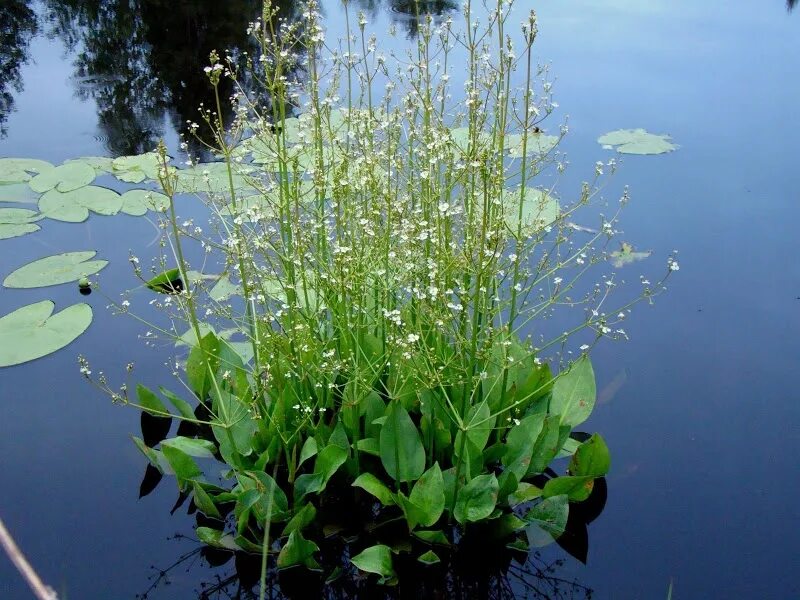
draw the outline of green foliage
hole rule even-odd
[[[36,260],[17,269],[7,276],[3,282],[4,287],[11,288],[28,288],[43,287],[76,281],[84,276],[92,275],[100,271],[109,263],[105,260],[90,260],[96,255],[96,251],[82,251],[78,252],[70,252],[46,257]]]
[[[613,131],[602,136],[597,140],[599,144],[610,147],[616,146],[616,151],[625,154],[638,154],[643,155],[660,154],[676,150],[679,146],[671,143],[669,135],[652,134],[643,129],[639,128],[637,129],[626,129]]]
[[[376,545],[367,548],[359,554],[351,558],[351,562],[359,569],[368,573],[374,573],[380,575],[383,581],[390,580],[396,576],[393,566],[391,554],[391,549],[385,545]]]

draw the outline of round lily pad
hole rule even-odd
[[[27,223],[20,224],[0,224],[0,240],[5,239],[22,236],[23,235],[34,232],[40,229],[38,225]]]
[[[124,156],[113,159],[112,164],[112,172],[119,180],[131,183],[140,183],[146,179],[157,180],[160,157],[154,152],[149,152],[140,155]]]
[[[70,163],[83,163],[88,165],[96,171],[107,172],[111,173],[113,168],[112,165],[113,159],[109,157],[88,156],[75,159],[71,159],[65,162],[65,164]]]
[[[0,184],[0,202],[13,203],[26,203],[35,204],[40,195],[29,188],[31,187],[25,183],[17,183],[15,184]]]
[[[558,200],[543,190],[531,187],[526,187],[522,200],[522,234],[526,236],[533,235],[556,221],[559,215],[559,205]],[[511,231],[516,233],[518,224],[520,193],[519,189],[510,189],[505,191],[503,195],[504,215],[506,224]]]
[[[603,146],[616,147],[617,152],[627,154],[652,155],[666,153],[676,150],[679,146],[672,144],[670,135],[649,133],[644,129],[623,129],[610,132],[600,137],[597,141]]]
[[[102,215],[115,215],[122,209],[122,200],[120,195],[112,190],[98,186],[86,186],[77,190],[63,193],[55,189],[44,194],[39,201],[39,209],[44,216],[52,219],[69,222],[81,222],[87,219],[89,215],[89,210]]]
[[[24,158],[2,158],[0,161],[0,184],[4,184],[23,183],[28,181],[33,177],[32,173],[42,173],[54,168],[52,164],[43,160]]]
[[[7,276],[3,283],[6,288],[34,288],[60,284],[79,280],[83,276],[97,273],[107,265],[109,261],[101,260],[90,260],[96,255],[96,251],[78,251],[45,257],[24,265]]]
[[[82,334],[89,327],[93,316],[91,307],[84,303],[75,304],[53,315],[54,303],[48,299],[21,308],[0,318],[0,367],[16,365],[48,355],[66,346]]]
[[[528,156],[544,155],[550,152],[559,142],[559,137],[542,133],[529,133],[524,153]],[[506,145],[510,157],[515,158],[521,158],[523,155],[523,138],[521,134],[515,134],[506,137]]]
[[[125,192],[121,197],[122,203],[121,212],[133,216],[143,216],[149,210],[160,212],[169,208],[169,197],[162,193],[150,190],[135,189]]]
[[[37,211],[27,209],[11,208],[0,208],[0,224],[22,224],[34,222],[43,218]]]
[[[41,173],[28,182],[32,190],[42,193],[54,189],[63,192],[73,191],[88,185],[95,179],[96,173],[94,169],[87,164],[80,162],[69,162],[45,171]]]

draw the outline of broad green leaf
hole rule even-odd
[[[579,446],[580,442],[570,437],[568,437],[562,447],[557,456],[557,458],[564,458],[570,456],[572,456]]]
[[[220,519],[221,516],[212,498],[203,488],[201,484],[197,482],[193,482],[193,501],[196,507],[204,514],[210,517]]]
[[[157,396],[152,391],[142,384],[137,384],[136,391],[138,402],[142,410],[151,414],[158,416],[166,416],[170,414],[168,410]]]
[[[89,210],[101,215],[109,216],[117,214],[122,207],[122,200],[120,195],[116,192],[107,188],[93,185],[88,185],[80,189],[64,192],[54,189],[47,192],[39,199],[39,210],[45,216],[52,219],[68,222],[82,222],[88,218]]]
[[[532,132],[528,134],[527,143],[523,154],[523,137],[520,133],[507,136],[505,142],[510,157],[515,158],[520,158],[524,155],[531,156],[538,156],[547,154],[558,144],[559,140],[558,136],[547,135],[540,132],[538,133]]]
[[[28,224],[39,220],[44,217],[36,211],[27,209],[11,208],[0,208],[0,224]]]
[[[156,152],[150,152],[139,155],[125,156],[115,158],[112,162],[112,172],[119,180],[131,183],[140,183],[146,179],[157,180],[160,158]]]
[[[514,507],[520,504],[531,501],[542,496],[542,489],[538,488],[538,487],[526,482],[520,482],[516,491],[508,495],[508,500],[509,506]]]
[[[375,545],[366,549],[357,555],[351,558],[351,562],[359,569],[366,572],[380,575],[384,578],[391,578],[395,577],[395,573],[392,562],[391,549],[385,545]]]
[[[180,268],[173,268],[156,275],[145,283],[146,287],[152,290],[160,293],[173,294],[183,289],[184,283],[181,278]],[[195,335],[192,339],[196,339]]]
[[[454,511],[454,515],[457,521],[462,524],[479,521],[489,516],[495,509],[499,491],[499,484],[495,474],[484,474],[476,477],[469,481],[464,487],[459,490]]]
[[[561,495],[567,495],[571,501],[579,502],[586,500],[592,492],[595,478],[591,476],[561,476],[548,480],[543,489],[543,497],[548,498]]]
[[[239,285],[232,283],[227,275],[223,275],[211,289],[209,292],[209,296],[213,301],[222,302],[234,296],[242,294],[242,289]]]
[[[84,163],[76,162],[69,162],[51,169],[46,170],[30,180],[29,184],[32,190],[41,193],[54,189],[60,192],[69,192],[86,186],[92,182],[96,176],[95,170],[90,166]]]
[[[249,410],[249,405],[227,390],[211,386],[209,394],[212,400],[213,407],[217,417],[214,422],[219,424],[211,427],[220,447],[220,451],[224,456],[235,450],[240,456],[249,456],[253,451],[253,437],[258,427]]]
[[[445,503],[444,483],[441,470],[437,462],[416,481],[410,493],[409,500],[417,510],[417,518],[414,527],[418,524],[428,528],[438,521],[444,511]]]
[[[37,225],[33,224],[0,224],[0,240],[5,239],[22,236],[23,235],[34,232],[41,228]]]
[[[277,558],[277,567],[281,569],[297,565],[304,565],[312,569],[320,567],[313,557],[314,553],[319,551],[317,544],[310,540],[306,540],[298,530],[291,532],[286,543],[281,549]]]
[[[328,482],[343,463],[347,460],[348,452],[342,448],[336,445],[328,445],[317,455],[314,472],[311,474],[300,475],[295,482],[295,497],[298,501],[303,498],[307,493],[320,492],[324,490]]]
[[[0,202],[16,203],[35,204],[39,198],[39,194],[30,189],[30,186],[24,183],[16,184],[0,184]]]
[[[0,367],[19,364],[45,356],[66,346],[73,341],[87,329],[92,320],[92,308],[87,304],[81,303],[73,305],[53,315],[54,303],[48,299],[21,308],[0,318]]]
[[[599,434],[595,433],[586,441],[578,447],[573,456],[569,466],[569,471],[571,475],[580,476],[603,477],[608,473],[610,468],[610,452],[604,440]]]
[[[285,526],[283,531],[283,535],[287,535],[295,531],[300,531],[313,523],[317,512],[315,506],[309,502],[300,509],[296,513]]]
[[[530,464],[528,471],[528,475],[532,475],[544,472],[550,463],[557,455],[560,449],[561,432],[559,420],[559,415],[548,415],[544,420],[541,430],[533,446]]]
[[[232,534],[207,527],[197,527],[196,533],[200,541],[210,546],[231,551],[237,551],[239,548]]]
[[[161,442],[161,452],[168,462],[176,477],[180,488],[184,489],[189,481],[202,476],[202,472],[192,457],[179,448]]]
[[[32,179],[32,173],[43,173],[55,168],[51,163],[42,160],[22,158],[0,158],[0,184],[7,184],[24,183]]]
[[[526,531],[530,546],[539,547],[547,545],[562,535],[566,527],[569,510],[568,498],[565,494],[547,498],[535,506],[525,515],[524,520],[530,523]]]
[[[677,145],[673,144],[669,135],[648,133],[645,129],[638,128],[636,129],[623,129],[610,132],[600,137],[597,141],[606,148],[615,146],[618,153],[649,155],[666,153],[678,149]]]
[[[210,441],[198,438],[191,438],[183,436],[176,436],[162,441],[161,446],[162,450],[166,447],[176,448],[189,456],[200,458],[214,458],[214,453],[216,449],[214,444]]]
[[[560,423],[573,428],[586,420],[592,412],[596,398],[596,386],[594,373],[588,356],[583,355],[572,364],[567,372],[559,374],[554,383],[550,405],[550,413],[560,415]]]
[[[508,432],[506,440],[507,451],[502,458],[502,464],[514,474],[519,482],[529,471],[534,445],[543,427],[544,415],[536,414],[524,418]]]
[[[479,404],[470,408],[464,421],[464,425],[467,429],[466,433],[467,439],[474,454],[482,452],[493,430],[496,418],[491,416],[489,405],[487,401],[484,401]],[[456,436],[454,446],[456,456],[458,457],[462,443],[461,437],[464,433],[460,430]]]
[[[380,449],[379,440],[376,438],[364,438],[356,441],[356,447],[359,452],[363,452],[380,458]]]
[[[414,536],[428,543],[445,546],[449,546],[450,542],[445,534],[439,530],[416,530],[412,532]]]
[[[243,499],[247,509],[251,510],[256,519],[263,524],[269,513],[271,522],[286,520],[289,516],[288,500],[284,492],[271,476],[262,471],[247,471],[241,475],[236,475],[242,490],[251,495]]]
[[[169,207],[169,197],[162,193],[149,190],[135,189],[137,190],[130,190],[122,194],[121,198],[122,204],[120,211],[131,216],[144,216],[148,210],[158,212],[162,212]]]
[[[298,463],[298,467],[304,463],[308,459],[316,455],[318,451],[317,441],[312,437],[308,437],[302,446]]]
[[[413,481],[420,477],[425,469],[425,451],[418,431],[405,408],[398,402],[392,402],[388,409],[387,418],[381,429],[379,438],[381,461],[388,475],[397,481]]]
[[[418,557],[418,561],[422,563],[427,565],[431,565],[436,564],[441,562],[441,560],[436,553],[431,550],[429,550],[424,553]]]
[[[160,386],[159,390],[164,397],[177,409],[181,417],[185,419],[195,419],[195,414],[190,404],[172,392]]]
[[[67,160],[64,164],[73,163],[82,163],[91,167],[96,171],[111,173],[112,169],[113,158],[108,157],[86,156]]]
[[[96,255],[96,251],[77,251],[51,256],[36,260],[21,267],[9,274],[2,284],[8,288],[29,288],[42,287],[61,284],[79,280],[82,277],[97,273],[107,265],[109,261],[101,260],[90,260]]]
[[[354,487],[360,487],[372,495],[380,501],[382,505],[386,506],[395,505],[394,497],[390,489],[383,484],[377,477],[368,472],[364,472],[356,478],[352,485]]]
[[[651,255],[652,251],[635,251],[632,245],[626,242],[622,242],[620,250],[614,251],[609,254],[612,264],[616,268],[620,268],[626,265],[648,257]]]
[[[559,205],[558,200],[543,190],[527,186],[522,196],[521,230],[522,236],[529,237],[551,225],[559,218]],[[502,197],[504,218],[506,225],[512,233],[516,234],[520,221],[520,188],[511,188],[503,191]]]

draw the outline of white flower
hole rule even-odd
[[[669,263],[669,270],[672,271],[678,271],[680,267],[679,266],[678,262],[672,259]]]
[[[590,347],[589,345],[585,344],[584,344],[580,346],[580,350],[585,351],[589,349]]]

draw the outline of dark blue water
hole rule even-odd
[[[564,143],[571,165],[559,187],[564,196],[592,173],[595,160],[611,157],[594,139],[612,129],[635,127],[671,134],[681,150],[663,156],[626,158],[608,192],[610,199],[627,183],[634,198],[622,217],[625,238],[653,251],[652,264],[638,263],[625,275],[634,286],[640,271],[656,272],[663,257],[676,248],[681,268],[654,306],[637,309],[625,326],[630,342],[601,345],[593,358],[603,401],[588,424],[605,437],[614,455],[605,510],[590,526],[586,566],[556,548],[546,550],[546,559],[565,558],[557,576],[591,588],[595,598],[664,598],[671,579],[675,598],[800,598],[798,537],[800,374],[800,178],[796,167],[800,151],[800,14],[791,14],[781,0],[708,3],[689,1],[566,0],[533,4],[539,15],[538,56],[552,63],[560,120],[569,114],[570,135]],[[169,385],[170,346],[144,347],[141,323],[106,311],[107,299],[136,284],[126,264],[129,247],[144,258],[156,254],[152,224],[122,215],[71,226],[46,220],[38,234],[0,242],[2,274],[48,253],[98,248],[111,263],[102,276],[102,288],[88,297],[96,316],[89,331],[65,351],[0,373],[0,515],[42,576],[68,598],[131,598],[151,587],[152,565],[165,570],[196,543],[166,539],[176,533],[191,535],[193,521],[181,511],[170,515],[177,488],[166,480],[147,498],[136,500],[145,461],[127,437],[139,431],[138,412],[115,406],[80,379],[76,357],[80,351],[120,384],[125,364],[134,359],[136,381]],[[191,117],[202,92],[203,54],[212,47],[241,44],[243,29],[258,10],[249,2],[137,3],[47,1],[26,21],[23,2],[3,0],[1,30],[13,15],[16,34],[4,52],[20,70],[4,67],[0,156],[27,156],[57,161],[84,155],[114,155],[148,149],[161,135],[176,148],[176,125]],[[216,572],[192,556],[151,591],[150,598],[195,598],[202,583],[232,572],[231,564]],[[26,291],[0,290],[0,314],[39,299],[53,298],[59,308],[78,301],[77,290],[64,286]],[[378,32],[397,20],[401,45],[414,23],[396,6],[378,3],[369,12]],[[0,598],[27,598],[26,588],[7,560],[0,556]],[[340,5],[327,1],[331,40],[342,32]],[[583,597],[568,585],[558,597]],[[530,6],[521,1],[516,7],[521,21]]]

